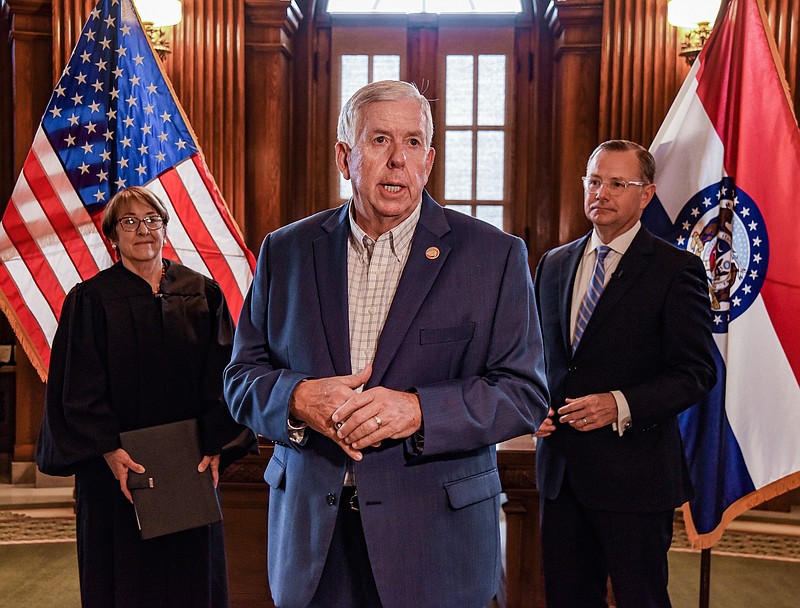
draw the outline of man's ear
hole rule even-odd
[[[337,168],[345,179],[350,180],[349,161],[349,156],[351,149],[345,142],[339,141],[335,144],[335,156]]]
[[[435,149],[431,147],[428,151],[426,155],[426,177],[429,177],[431,172],[434,161],[435,155]]]
[[[654,196],[656,191],[656,184],[651,183],[643,187],[642,198],[640,205],[640,209],[643,209],[647,206]]]

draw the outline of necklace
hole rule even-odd
[[[159,283],[157,288],[152,288],[151,285],[152,292],[155,297],[161,297],[160,289],[161,283],[164,278],[166,270],[166,262],[162,260],[161,272],[160,274]]]

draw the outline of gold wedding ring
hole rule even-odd
[[[382,425],[382,422],[380,418],[377,416],[375,416],[374,419],[379,429]]]

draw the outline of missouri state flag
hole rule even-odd
[[[73,286],[112,264],[109,245],[101,236],[100,221],[105,205],[118,190],[135,185],[151,189],[164,203],[171,215],[163,254],[218,281],[236,320],[252,277],[255,261],[245,244],[206,165],[195,136],[142,26],[131,0],[100,0],[89,16],[71,56],[53,92],[0,224],[0,306],[8,317],[22,345],[41,377],[46,378],[52,342],[65,296]]]
[[[800,179],[800,132],[789,101],[788,91],[761,0],[731,0],[683,85],[650,149],[657,161],[657,196],[647,208],[642,221],[655,233],[702,258],[707,272],[719,381],[705,402],[695,405],[680,416],[681,431],[695,489],[695,499],[683,507],[687,530],[695,548],[712,548],[732,518],[764,501],[800,485],[800,216],[797,184]]]

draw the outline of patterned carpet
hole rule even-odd
[[[63,542],[75,542],[75,517],[56,517],[48,518],[32,517],[28,515],[7,511],[0,511],[0,545]]]
[[[75,541],[75,517],[35,517],[9,511],[0,511],[0,544],[22,544]],[[720,541],[713,549],[713,554],[746,557],[757,557],[783,561],[800,562],[800,536],[784,536],[727,530]],[[699,552],[691,549],[682,524],[676,524],[673,538],[672,550],[679,552]]]
[[[714,547],[712,551],[714,555],[727,555],[741,557],[750,557],[795,562],[800,562],[800,536],[790,536],[738,531],[727,529],[721,539]],[[672,547],[672,551],[699,553],[699,550],[691,549],[684,527],[680,524],[675,526]]]

